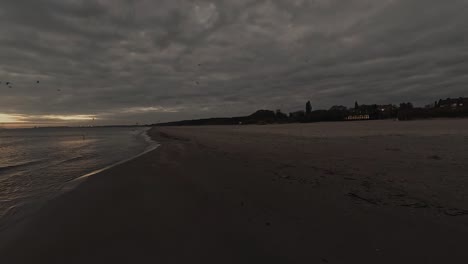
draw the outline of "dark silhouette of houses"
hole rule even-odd
[[[364,114],[366,115],[362,114],[359,114],[361,115],[350,115],[345,118],[345,120],[351,121],[354,120],[371,120],[370,115]]]
[[[400,120],[408,120],[445,117],[452,118],[468,117],[468,98],[459,97],[454,99],[448,98],[444,100],[435,101],[433,104],[428,105],[424,108],[416,107],[410,102],[401,103],[398,107],[392,104],[388,104],[380,105],[376,104],[366,105],[365,104],[359,105],[356,100],[354,107],[348,108],[341,105],[332,106],[329,110],[316,110],[312,111],[312,107],[310,101],[307,102],[304,110],[297,111],[289,113],[289,116],[283,113],[279,109],[275,111],[267,110],[259,110],[249,116],[245,116],[225,118],[211,118],[192,120],[187,120],[165,123],[160,123],[155,125],[168,125],[172,126],[189,125],[226,125],[249,124],[263,124],[305,122],[323,122],[332,121],[365,120],[384,119],[397,118]]]
[[[396,118],[398,113],[398,108],[396,105],[388,104],[386,105],[379,105],[377,106],[378,110],[378,113],[377,118],[379,119],[383,119]]]
[[[382,119],[395,118],[397,117],[398,109],[396,106],[391,104],[383,105],[374,104],[370,105],[360,105],[355,101],[355,108],[349,110],[349,114],[346,118],[346,120],[369,120]]]
[[[305,117],[305,111],[301,110],[299,111],[297,111],[289,113],[289,117],[292,118],[301,118]]]
[[[424,108],[413,107],[413,105],[409,103],[401,103],[398,112],[398,119],[401,120],[428,119],[426,118],[455,118],[468,117],[468,98],[448,98],[443,100],[441,99],[433,104],[429,105]]]
[[[435,106],[437,108],[453,108],[451,109],[463,108],[468,107],[468,98],[463,98],[462,97],[453,99],[452,98],[448,98],[444,100],[440,99]]]

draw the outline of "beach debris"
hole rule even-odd
[[[274,172],[274,174],[278,176],[280,178],[285,179],[289,179],[292,177],[289,175],[278,172]]]
[[[468,215],[468,210],[459,209],[455,208],[452,208],[444,210],[444,213],[449,216],[459,216]]]
[[[348,195],[349,196],[353,198],[361,200],[375,205],[377,205],[379,204],[375,201],[371,199],[365,198],[355,193],[351,192],[349,192]]]
[[[401,204],[400,206],[415,208],[426,208],[429,206],[426,203],[422,202],[415,202],[417,203]]]
[[[441,160],[442,158],[440,156],[436,155],[432,155],[427,158],[431,159],[436,160]]]

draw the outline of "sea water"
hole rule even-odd
[[[6,129],[0,130],[0,229],[5,227],[6,223],[10,223],[12,219],[23,217],[36,210],[49,199],[59,194],[67,184],[84,175],[135,156],[155,146],[146,134],[147,128],[117,127],[110,128],[46,128],[24,129]]]

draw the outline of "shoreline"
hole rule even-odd
[[[45,201],[43,205],[36,208],[34,208],[34,205],[28,203],[21,206],[26,207],[31,207],[31,209],[21,209],[25,212],[16,213],[16,212],[11,215],[7,212],[1,220],[2,225],[0,225],[0,233],[5,231],[8,232],[7,230],[24,221],[24,218],[32,215],[38,211],[50,200],[57,199],[62,195],[76,188],[90,177],[112,168],[121,164],[128,162],[156,149],[160,146],[158,142],[154,141],[148,134],[151,129],[150,127],[149,129],[142,131],[141,135],[148,144],[148,146],[140,153],[133,156],[103,167],[84,174],[73,179],[63,183],[62,186],[58,192],[52,195]],[[2,244],[0,240],[0,245]]]
[[[38,259],[46,263],[73,262],[101,263],[105,261],[120,263],[152,261],[166,263],[194,262],[215,263],[238,263],[268,261],[274,263],[414,263],[439,263],[454,262],[467,258],[468,254],[464,247],[468,241],[467,216],[448,216],[443,210],[465,210],[466,200],[457,201],[463,190],[456,187],[465,179],[456,177],[444,180],[448,187],[436,184],[438,172],[453,168],[449,176],[454,177],[466,169],[461,162],[455,167],[449,164],[461,161],[455,155],[466,154],[459,142],[466,142],[468,127],[464,126],[455,132],[447,128],[439,129],[428,138],[417,139],[412,133],[417,129],[401,131],[401,135],[394,135],[382,124],[385,134],[378,136],[379,131],[368,132],[369,127],[354,123],[362,130],[355,131],[352,137],[343,137],[339,129],[331,133],[328,126],[312,125],[231,127],[155,127],[148,132],[162,145],[153,151],[90,177],[76,188],[53,200],[14,234],[8,244],[0,248],[0,259],[10,263],[32,263]],[[426,141],[430,142],[441,160],[433,160],[424,148]],[[431,189],[420,188],[420,180],[424,181]],[[369,161],[379,159],[378,167]],[[420,178],[418,170],[424,170],[424,177]],[[412,159],[407,166],[404,158]],[[417,168],[407,167],[417,163]],[[379,174],[382,168],[387,174]]]
[[[57,195],[61,195],[74,189],[84,182],[87,178],[105,171],[117,166],[123,164],[139,157],[157,149],[160,145],[157,141],[153,141],[144,151],[136,155],[117,162],[100,169],[95,170],[91,172],[78,177],[65,183],[61,190]],[[147,134],[149,130],[148,130],[144,132]]]

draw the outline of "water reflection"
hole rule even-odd
[[[34,129],[0,130],[0,227],[15,215],[20,215],[30,211],[43,201],[47,200],[60,190],[65,183],[87,173],[104,167],[142,152],[150,143],[144,138],[145,129],[123,128],[57,128],[53,129]]]

